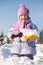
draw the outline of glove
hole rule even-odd
[[[12,34],[11,38],[14,39],[16,37],[22,37],[23,33],[21,31],[20,33],[16,35],[14,34]]]
[[[23,33],[21,32],[17,35],[20,37],[22,37]]]

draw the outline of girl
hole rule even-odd
[[[12,48],[12,53],[13,53],[19,56],[19,57],[22,56],[26,56],[30,58],[31,59],[33,59],[33,57],[36,53],[36,49],[35,40],[29,40],[25,39],[23,43],[22,40],[19,39],[24,35],[23,34],[20,30],[21,29],[29,29],[34,30],[34,28],[37,32],[38,30],[35,24],[32,23],[30,18],[29,15],[30,12],[28,8],[23,4],[21,4],[19,9],[18,12],[18,21],[15,26],[14,24],[11,29],[9,34],[10,36],[9,35],[10,38],[15,40],[15,38],[17,38],[18,36],[19,40],[18,42],[17,39],[16,40],[17,42],[14,42],[14,46]]]

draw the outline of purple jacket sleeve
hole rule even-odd
[[[38,32],[38,29],[36,25],[32,23],[31,22],[30,29],[36,29]]]

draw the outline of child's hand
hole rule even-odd
[[[23,33],[21,32],[16,36],[21,37],[23,36]]]

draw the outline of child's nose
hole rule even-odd
[[[23,16],[23,19],[25,19],[25,16]]]

